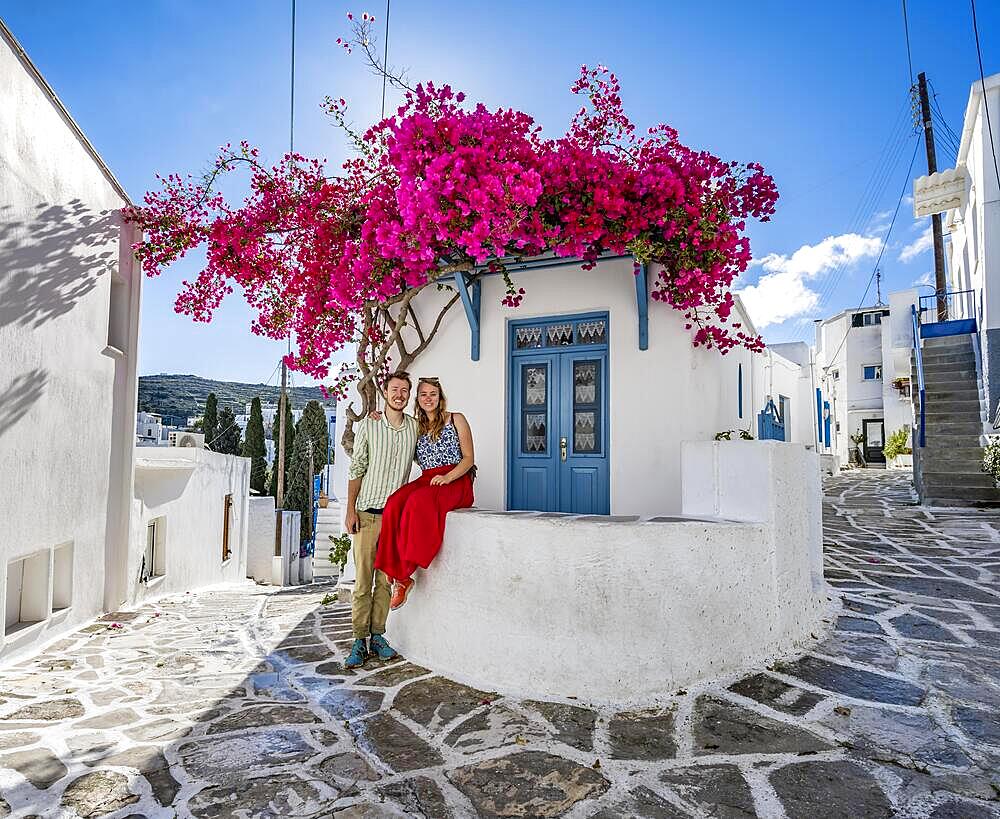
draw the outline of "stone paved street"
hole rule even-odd
[[[930,512],[918,508],[904,476],[875,471],[826,481],[825,528],[827,579],[843,597],[835,628],[804,656],[686,691],[666,692],[656,707],[620,713],[565,703],[517,701],[464,687],[404,661],[351,673],[341,665],[349,644],[349,609],[342,605],[321,605],[324,589],[275,593],[256,586],[175,597],[132,613],[112,615],[49,648],[45,653],[0,672],[0,816],[80,817],[379,817],[383,816],[780,817],[819,819],[895,816],[974,819],[1000,816],[1000,514],[957,510]]]

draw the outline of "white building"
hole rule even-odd
[[[956,166],[914,181],[914,212],[917,217],[943,213],[948,290],[953,294],[948,300],[949,319],[974,319],[980,353],[980,374],[984,382],[989,419],[994,419],[1000,404],[1000,197],[993,146],[987,126],[982,83],[977,80],[971,84]],[[1000,73],[985,79],[986,98],[990,110],[996,151],[1000,153]],[[933,300],[925,299],[925,304],[933,308]]]
[[[821,401],[829,406],[829,443],[823,448],[836,456],[842,466],[853,460],[857,439],[865,463],[882,465],[886,462],[882,450],[887,436],[906,426],[913,426],[913,415],[910,394],[911,365],[910,356],[913,345],[911,309],[918,299],[917,291],[913,289],[890,294],[889,304],[844,311],[816,324],[815,370]]]
[[[138,446],[166,446],[169,442],[169,432],[163,423],[162,416],[158,414],[139,411],[136,422],[136,441]]]
[[[604,258],[589,272],[576,265],[535,259],[513,273],[527,294],[517,311],[499,308],[505,289],[499,275],[481,279],[480,311],[471,317],[459,307],[447,313],[435,338],[410,369],[416,377],[424,373],[440,377],[451,407],[467,414],[476,442],[476,506],[492,510],[525,509],[586,514],[641,515],[675,514],[681,510],[681,441],[711,441],[719,431],[746,429],[758,437],[758,416],[770,398],[783,405],[787,439],[816,448],[814,383],[809,369],[771,350],[759,355],[740,348],[724,356],[713,350],[695,349],[680,312],[647,297],[653,270],[638,288],[631,257]],[[429,287],[412,302],[422,324],[429,327],[448,294]],[[742,305],[737,300],[734,319],[754,331]],[[335,466],[334,493],[341,498],[343,471]],[[470,352],[470,337],[478,347],[478,361]],[[796,352],[808,361],[808,351],[803,344]]]
[[[130,226],[122,224],[117,212],[128,203],[128,196],[8,30],[0,23],[0,216],[4,227],[0,247],[0,463],[5,464],[3,493],[8,501],[0,543],[0,590],[6,601],[1,651],[9,656],[117,606],[124,598],[137,395],[136,372],[141,276],[130,247],[137,237]]]
[[[138,432],[158,441],[164,430],[155,415],[144,415],[145,427],[137,419],[137,361],[142,274],[130,246],[140,238],[118,215],[128,196],[12,35],[0,21],[0,271],[0,461],[3,465],[4,526],[0,538],[0,595],[5,615],[0,636],[0,656],[5,662],[118,607],[157,594],[245,578],[249,460],[192,449],[135,446]]]

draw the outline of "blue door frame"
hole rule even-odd
[[[507,508],[583,514],[608,514],[610,510],[608,411],[609,407],[608,338],[609,326],[606,312],[510,321],[508,337],[508,434]]]

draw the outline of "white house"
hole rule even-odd
[[[163,423],[162,416],[158,414],[145,412],[139,412],[136,421],[136,441],[139,446],[166,446],[169,442],[169,434]]]
[[[853,437],[861,439],[859,446],[866,464],[885,464],[882,450],[887,436],[914,422],[911,401],[911,355],[913,340],[911,309],[918,299],[917,290],[911,289],[890,294],[888,304],[843,311],[816,324],[815,370],[821,401],[829,411],[829,442],[824,429],[824,450],[834,453],[842,466],[857,457]]]
[[[680,313],[647,297],[654,270],[634,275],[631,257],[604,258],[589,272],[572,262],[544,259],[515,266],[514,277],[527,296],[516,311],[499,307],[505,290],[501,276],[487,276],[443,320],[439,332],[409,370],[439,378],[452,408],[468,415],[476,446],[475,509],[449,513],[442,551],[428,570],[417,572],[417,587],[402,613],[390,613],[387,635],[405,656],[462,682],[522,696],[553,697],[571,691],[585,701],[615,703],[698,682],[794,649],[819,629],[826,602],[821,559],[820,478],[811,358],[806,344],[760,354],[740,348],[726,355],[693,346]],[[447,293],[428,287],[411,302],[422,326],[431,326]],[[714,440],[719,432],[744,429],[757,436],[759,415],[767,410],[762,429],[779,441]],[[334,489],[343,492],[346,457],[336,458]],[[742,305],[737,301],[734,319],[753,331]],[[553,662],[538,666],[538,645],[544,645]],[[640,659],[622,665],[621,655]]]
[[[137,396],[136,372],[141,276],[129,245],[138,237],[117,215],[129,197],[8,30],[0,23],[0,259],[0,461],[5,465],[3,494],[7,500],[0,543],[0,592],[5,597],[2,651],[7,656],[113,608],[125,598],[124,566],[127,555]]]
[[[1000,196],[993,147],[986,120],[986,100],[990,108],[996,151],[1000,151],[1000,73],[985,79],[985,100],[980,80],[972,83],[966,108],[956,166],[914,181],[914,212],[917,217],[943,212],[948,291],[953,294],[948,299],[949,319],[974,319],[980,353],[980,374],[984,382],[989,419],[994,419],[1000,404]],[[924,300],[933,308],[933,300]]]
[[[0,21],[0,281],[0,461],[3,465],[4,526],[0,538],[0,596],[5,614],[0,637],[0,660],[16,658],[102,614],[157,594],[245,578],[249,460],[184,447],[136,447],[137,432],[158,442],[165,431],[156,416],[137,417],[137,361],[142,274],[130,246],[140,237],[118,215],[128,196],[12,35]]]
[[[515,279],[527,291],[521,307],[511,310],[499,307],[505,290],[499,275],[481,279],[480,310],[472,319],[459,307],[446,314],[436,337],[411,368],[415,376],[426,374],[440,377],[451,407],[467,414],[474,432],[478,470],[475,488],[477,507],[496,510],[523,509],[585,514],[650,515],[678,513],[681,507],[680,442],[712,440],[718,432],[745,429],[758,436],[758,416],[771,398],[783,417],[794,419],[785,428],[786,439],[816,448],[815,393],[810,369],[771,350],[759,355],[739,348],[724,356],[713,350],[694,348],[680,312],[648,298],[652,269],[637,283],[631,257],[603,258],[590,272],[561,260],[537,260],[513,267]],[[424,326],[429,325],[450,293],[427,287],[412,303]],[[735,319],[752,331],[752,324],[738,300]],[[345,491],[334,478],[336,496]],[[470,347],[478,343],[478,361]],[[798,355],[809,357],[804,344]]]

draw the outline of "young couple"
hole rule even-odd
[[[359,667],[373,654],[386,661],[398,656],[384,637],[388,610],[401,607],[414,583],[412,575],[417,566],[427,568],[441,547],[447,512],[473,505],[472,473],[474,458],[472,433],[464,415],[448,411],[444,392],[436,378],[418,379],[415,417],[404,413],[413,387],[409,374],[399,370],[388,377],[385,386],[385,413],[374,413],[357,425],[350,469],[345,527],[352,536],[356,577],[352,603],[353,646],[345,666],[351,668]],[[423,471],[420,477],[404,485],[415,459]]]

